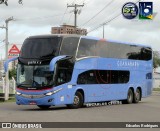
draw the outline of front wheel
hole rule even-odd
[[[50,106],[48,105],[36,105],[41,109],[46,110],[50,108]]]
[[[67,105],[68,108],[75,109],[79,108],[83,106],[83,101],[84,99],[82,94],[80,93],[82,92],[76,92],[74,98],[73,104],[71,104]]]
[[[133,101],[134,103],[138,103],[140,101],[141,97],[141,93],[140,89],[136,89],[136,93],[135,93]]]

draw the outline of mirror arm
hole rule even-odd
[[[5,73],[8,71],[8,67],[9,63],[14,61],[18,59],[18,57],[14,57],[14,58],[7,59],[4,63],[4,67]]]
[[[58,61],[63,60],[67,57],[69,56],[65,55],[61,55],[63,56],[58,56],[53,58],[50,63],[49,66],[50,71],[54,71],[55,65]]]

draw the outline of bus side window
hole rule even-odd
[[[86,71],[80,74],[79,74],[77,82],[77,84],[119,84],[128,83],[129,81],[130,73],[129,71],[113,70],[89,70],[91,71]]]
[[[151,60],[152,59],[152,55],[151,48],[142,48],[141,50],[141,54],[142,58],[140,59],[145,60]]]
[[[68,82],[71,81],[73,69],[73,64],[71,59],[66,59],[68,60],[64,60],[57,63],[57,67],[56,72],[57,72],[55,78],[55,83],[56,85],[60,85]]]
[[[147,73],[146,75],[146,79],[152,79],[152,73]]]
[[[97,84],[97,81],[95,76],[95,72],[93,70],[89,70],[91,71],[87,71],[82,73],[78,76],[77,84]]]
[[[60,55],[66,55],[73,56],[74,57],[76,53],[77,46],[78,44],[79,38],[70,37],[68,38],[64,38],[62,43],[61,52],[60,50]]]
[[[80,42],[80,44],[78,50],[77,58],[85,57],[90,56],[96,56],[96,43],[97,41],[96,40],[84,39],[82,38]]]

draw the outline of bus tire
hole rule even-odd
[[[137,87],[136,92],[134,95],[133,103],[138,103],[140,101],[141,97],[141,92],[139,88],[138,89]]]
[[[128,91],[126,103],[129,104],[131,104],[133,101],[133,97],[134,99],[133,94],[133,93],[132,89],[129,89]]]
[[[74,100],[73,104],[70,104],[66,106],[71,109],[75,109],[79,108],[83,106],[83,101],[84,99],[82,94],[80,94],[82,93],[78,91],[75,93]]]
[[[50,108],[50,105],[36,105],[41,109],[46,110]]]

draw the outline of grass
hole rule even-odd
[[[3,91],[3,89],[0,89],[0,93],[4,92]]]
[[[13,99],[10,99],[6,101],[0,100],[0,103],[9,102],[16,102],[15,98],[11,98]]]
[[[15,98],[11,98],[13,99],[9,99],[8,101],[5,102],[16,102]]]
[[[10,96],[13,97],[8,100],[6,101],[5,102],[3,98],[0,98],[0,103],[9,102],[15,102],[16,101],[14,97],[15,96]],[[4,92],[2,91],[4,90],[0,89],[0,93]]]
[[[160,88],[153,88],[153,91],[160,91]]]

